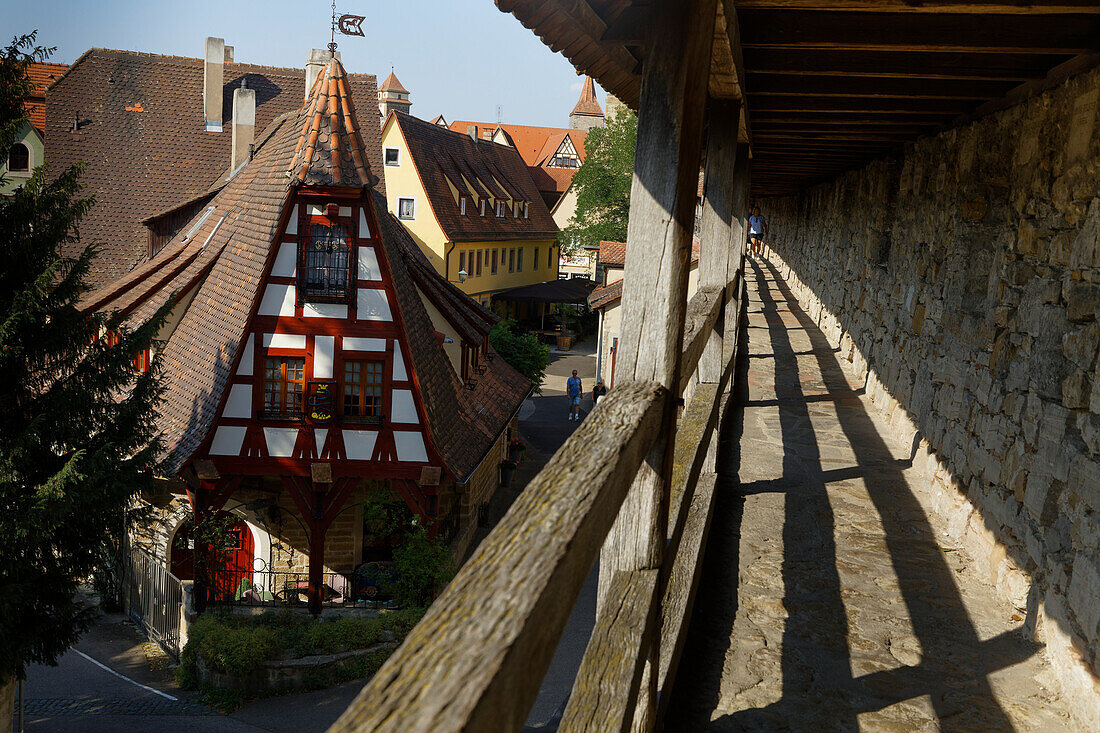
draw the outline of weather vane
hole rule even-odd
[[[336,2],[333,0],[331,7],[332,11],[331,20],[331,38],[328,46],[331,54],[334,55],[337,47],[335,40],[335,34],[337,30],[344,35],[365,37],[361,26],[366,17],[352,14],[345,14],[337,18],[336,11]]]

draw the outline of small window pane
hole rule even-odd
[[[385,164],[388,166],[399,166],[399,149],[395,148],[385,148]]]
[[[401,219],[413,219],[415,214],[415,203],[413,198],[399,198],[398,213],[398,217]]]
[[[8,163],[8,170],[12,172],[29,172],[29,149],[24,143],[16,143],[9,148]]]
[[[348,240],[346,227],[341,224],[313,224],[310,228],[304,247],[302,270],[299,282],[305,298],[313,297],[342,299],[346,298],[349,292],[350,268],[351,260],[350,256],[351,246]]]

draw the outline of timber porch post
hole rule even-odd
[[[622,307],[629,317],[624,319],[617,367],[621,379],[658,383],[669,389],[661,435],[640,467],[601,552],[597,611],[599,615],[616,572],[660,569],[667,532],[671,475],[688,275],[717,0],[691,0],[687,2],[664,2],[655,7],[642,74],[634,173],[632,182]],[[649,619],[653,633],[647,633],[646,664],[634,720],[635,728],[652,729],[656,708],[656,671],[658,662],[660,617]],[[663,593],[663,578],[656,589],[659,598]]]

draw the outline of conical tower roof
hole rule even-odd
[[[380,91],[391,91],[401,93],[409,93],[407,89],[404,88],[391,69],[391,72],[383,82],[379,88]]]
[[[300,184],[319,186],[341,185],[352,186],[370,186],[374,183],[348,85],[346,72],[338,59],[332,57],[318,76],[299,115],[301,133],[289,171],[292,180]]]
[[[593,80],[591,76],[586,76],[579,100],[572,111],[570,115],[597,116],[603,117],[603,111],[599,104],[597,99]]]

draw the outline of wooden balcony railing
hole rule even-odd
[[[598,732],[652,729],[658,726],[674,679],[696,588],[715,495],[717,438],[735,365],[743,298],[744,214],[747,191],[747,146],[739,143],[740,101],[707,99],[716,0],[653,5],[660,33],[645,53],[615,386],[532,481],[404,641],[334,725],[332,731],[519,731],[523,726],[585,580],[599,555],[600,579],[596,623],[558,730]],[[704,128],[708,130],[700,239],[699,290],[688,303],[686,294]]]

